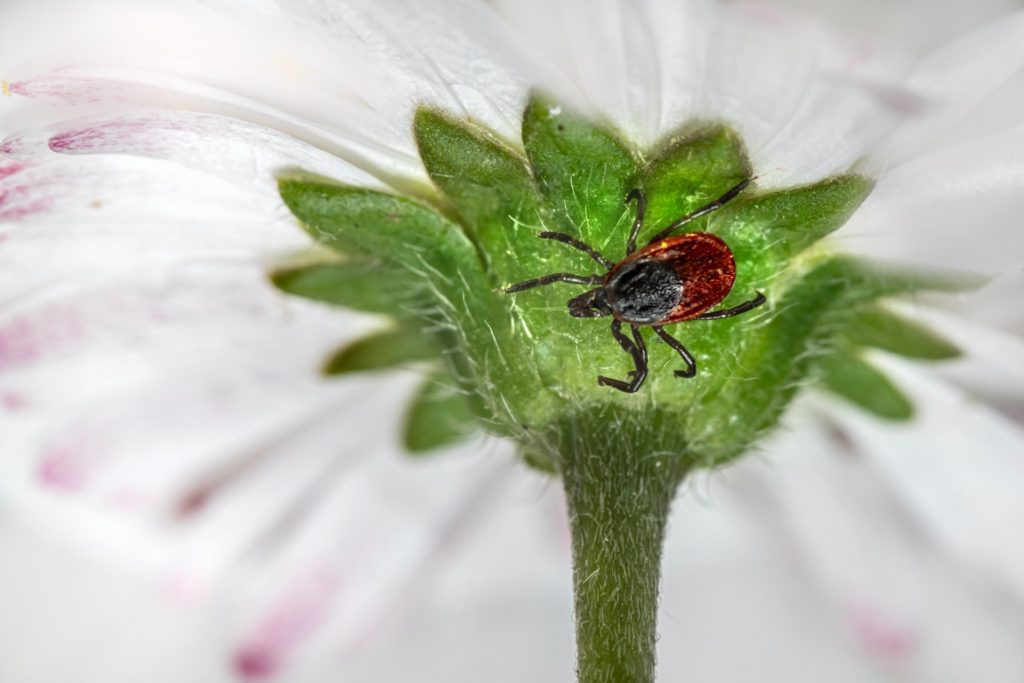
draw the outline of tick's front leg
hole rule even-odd
[[[599,275],[579,275],[568,273],[556,273],[521,282],[505,287],[503,291],[506,293],[514,293],[559,282],[575,284],[601,284],[603,281],[603,276]]]

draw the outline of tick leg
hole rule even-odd
[[[555,273],[514,284],[507,287],[503,290],[506,293],[513,293],[558,282],[564,282],[576,284],[601,284],[605,276],[597,275],[584,276],[567,273]]]
[[[637,326],[631,326],[633,339],[632,340],[621,332],[621,321],[613,320],[611,327],[612,334],[622,349],[631,355],[635,364],[635,370],[628,373],[629,381],[619,380],[598,375],[598,385],[611,387],[627,393],[635,393],[640,387],[646,378],[648,365],[646,346]]]
[[[538,234],[539,238],[561,242],[566,244],[586,253],[599,263],[609,269],[613,267],[614,263],[602,255],[594,248],[582,241],[565,233],[546,231]]]
[[[747,312],[757,307],[762,305],[766,302],[766,298],[762,293],[758,292],[755,298],[728,309],[706,313],[698,316],[693,319],[700,320],[707,320],[727,318]]]
[[[671,233],[680,228],[690,221],[710,213],[724,205],[735,197],[752,182],[756,178],[749,178],[739,183],[729,190],[719,198],[692,212],[683,216],[655,235],[650,241],[648,245],[652,244],[668,237]]]
[[[626,255],[629,255],[636,251],[636,242],[638,235],[643,223],[646,209],[646,199],[643,193],[638,189],[633,189],[627,196],[625,200],[627,204],[634,200],[637,202],[636,215],[627,243]]]
[[[680,355],[687,367],[683,370],[678,370],[674,371],[674,376],[682,378],[691,378],[696,375],[697,369],[695,360],[688,350],[676,339],[670,335],[660,326],[653,326],[654,331],[669,345]]]

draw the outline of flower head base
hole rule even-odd
[[[817,374],[825,387],[887,418],[908,418],[911,405],[887,379],[857,356],[862,345],[879,345],[898,351],[928,347],[939,356],[956,352],[947,344],[873,306],[878,298],[925,288],[958,288],[971,283],[961,278],[887,269],[829,253],[816,243],[844,223],[873,187],[869,178],[844,174],[806,186],[770,191],[753,188],[685,226],[689,231],[712,233],[730,248],[736,260],[736,282],[721,306],[734,307],[764,291],[769,303],[745,315],[717,321],[690,320],[678,331],[702,368],[692,379],[676,377],[677,348],[654,342],[645,356],[642,341],[612,343],[596,321],[567,312],[564,284],[511,294],[509,286],[546,273],[584,273],[593,256],[537,238],[541,232],[560,232],[605,254],[622,253],[634,219],[628,197],[648,200],[641,245],[688,214],[741,187],[754,175],[740,138],[724,125],[703,122],[684,129],[647,155],[632,149],[612,131],[535,95],[523,115],[523,154],[480,127],[427,108],[418,110],[413,126],[421,157],[441,195],[415,199],[301,178],[281,179],[281,198],[314,236],[339,254],[337,263],[278,273],[276,281],[284,290],[389,314],[397,319],[396,329],[345,349],[328,363],[328,370],[379,368],[435,357],[435,369],[416,400],[407,423],[406,444],[422,450],[459,438],[476,424],[517,442],[524,462],[561,475],[568,503],[573,545],[578,677],[581,683],[653,680],[659,567],[665,527],[676,490],[690,469],[720,465],[742,454],[777,421],[803,381]],[[636,394],[613,391],[595,381],[595,375],[622,376],[627,368],[623,349],[633,357],[638,378],[642,361],[649,360],[650,377]]]
[[[562,284],[513,295],[502,292],[509,284],[548,273],[592,271],[588,255],[536,238],[542,230],[568,233],[607,255],[623,254],[634,214],[625,197],[639,188],[648,200],[642,243],[674,220],[710,202],[753,175],[742,141],[728,127],[713,123],[693,123],[650,152],[633,150],[612,130],[535,95],[523,116],[523,153],[477,126],[425,108],[415,118],[415,134],[425,166],[442,194],[416,200],[299,178],[282,179],[280,189],[286,203],[317,239],[339,253],[337,262],[279,272],[275,281],[286,291],[391,315],[401,322],[393,331],[346,349],[327,366],[332,371],[390,367],[404,362],[444,358],[413,409],[409,443],[434,446],[466,432],[453,422],[470,419],[499,434],[514,436],[532,461],[556,465],[561,450],[559,432],[565,418],[599,415],[609,430],[631,423],[646,425],[643,449],[658,445],[686,461],[682,469],[723,463],[745,451],[760,433],[774,425],[801,382],[815,374],[831,389],[888,418],[908,417],[911,406],[886,379],[856,356],[861,346],[883,346],[912,355],[917,347],[933,348],[939,357],[956,353],[948,344],[872,305],[878,298],[925,288],[957,288],[971,284],[965,279],[885,269],[828,253],[817,241],[842,225],[871,190],[872,181],[859,175],[836,176],[808,186],[766,191],[752,186],[723,207],[686,225],[686,231],[717,234],[732,250],[737,264],[736,283],[722,307],[736,306],[757,291],[767,292],[769,305],[737,319],[683,323],[676,331],[697,358],[700,370],[693,379],[679,380],[671,370],[680,363],[674,349],[652,337],[648,383],[638,394],[622,395],[596,384],[595,375],[623,376],[630,362],[599,322],[570,317],[565,302],[582,291]],[[438,421],[419,419],[441,402],[449,409]],[[429,425],[435,434],[426,438],[417,431]]]

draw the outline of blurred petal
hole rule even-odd
[[[1017,541],[1024,533],[1024,499],[1019,495],[1024,485],[1024,429],[930,376],[929,372],[909,363],[879,355],[874,359],[903,387],[919,409],[917,428],[898,428],[837,406],[832,411],[851,438],[932,540],[981,579],[988,578],[1002,585],[1019,600],[1024,599],[1024,547]]]
[[[784,7],[762,4],[740,3],[723,6],[718,29],[710,40],[708,62],[701,87],[709,115],[723,118],[737,126],[749,148],[754,166],[764,185],[781,186],[810,182],[847,169],[879,141],[916,112],[917,101],[898,84],[907,57],[864,40],[852,40]]]
[[[195,109],[261,124],[278,135],[283,133],[308,142],[335,156],[383,176],[406,176],[414,178],[423,174],[406,128],[400,119],[380,115],[351,100],[337,97],[322,103],[324,110],[333,113],[326,121],[300,116],[267,103],[195,80],[152,69],[122,66],[81,66],[65,68],[11,83],[9,87],[14,97],[35,99],[90,114],[117,112],[129,107],[151,108],[156,105],[174,109]],[[19,142],[7,140],[1,150],[13,154],[19,150]]]
[[[936,374],[948,378],[978,400],[1000,409],[1019,424],[1024,424],[1024,394],[1020,391],[1024,384],[1024,342],[1020,337],[977,322],[986,308],[993,317],[1006,316],[1005,297],[992,297],[987,287],[973,296],[961,306],[962,312],[958,314],[920,306],[912,312],[923,322],[959,345],[967,353],[955,362],[938,365],[933,370]]]
[[[357,85],[356,91],[377,111],[410,123],[416,106],[426,103],[475,119],[510,141],[519,139],[520,119],[528,89],[539,84],[552,86],[570,96],[572,86],[548,64],[537,58],[496,13],[483,3],[463,0],[427,5],[406,0],[382,4],[366,0],[358,0],[340,5],[320,0],[289,0],[277,4],[282,16],[304,28],[306,35],[319,35],[326,44],[334,45],[348,67],[341,75],[348,83]],[[365,74],[374,73],[371,83]]]
[[[1018,219],[1024,212],[1024,125],[1006,131],[939,151],[890,169],[879,180],[874,191],[840,234],[844,247],[877,256],[910,260],[930,265],[987,273],[1016,273],[1024,256],[1024,232],[1018,228]]]
[[[840,36],[788,10],[764,4],[681,2],[435,3],[211,0],[221,17],[194,2],[140,10],[123,1],[92,8],[87,27],[20,26],[22,35],[91,45],[78,60],[132,65],[47,70],[65,57],[19,61],[6,98],[36,129],[0,143],[0,391],[0,451],[6,455],[3,496],[41,528],[60,530],[87,551],[157,573],[164,596],[185,611],[205,599],[218,600],[216,624],[231,633],[214,676],[259,678],[286,671],[287,680],[429,676],[477,681],[499,652],[530,652],[487,680],[552,680],[571,676],[568,547],[558,490],[509,465],[509,452],[488,442],[416,465],[402,458],[395,441],[399,410],[417,379],[408,374],[327,382],[317,372],[330,350],[376,326],[376,320],[281,296],[266,283],[266,264],[309,244],[277,199],[274,174],[295,166],[365,187],[427,187],[408,125],[415,106],[430,103],[518,140],[522,107],[531,87],[548,87],[562,100],[598,111],[644,146],[694,118],[725,118],[744,134],[764,186],[800,183],[845,170],[892,134],[884,159],[907,159],[1004,81],[1024,60],[1020,12],[953,43],[914,67],[896,50]],[[662,677],[699,680],[860,680],[883,676],[929,680],[1006,680],[1022,631],[1018,613],[1023,584],[1022,427],[919,370],[880,355],[877,360],[913,398],[921,418],[915,427],[887,426],[839,405],[827,408],[832,428],[800,423],[768,445],[779,472],[750,457],[724,474],[710,504],[692,491],[677,507],[666,560],[662,639],[688,647],[662,648]],[[980,270],[1019,271],[1023,128],[891,167],[841,239],[870,252]],[[1020,394],[1021,343],[938,316],[936,325],[969,353],[946,374],[1012,413]],[[79,668],[55,662],[61,681]]]
[[[877,153],[878,158],[898,161],[907,157],[962,118],[1024,66],[1024,11],[1016,11],[969,33],[932,52],[916,66],[906,83],[916,94],[934,102],[933,108],[923,120],[919,120],[889,140]]]

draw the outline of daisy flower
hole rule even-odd
[[[189,613],[218,627],[195,651],[153,633],[130,634],[172,680],[274,679],[571,680],[573,614],[578,681],[653,680],[657,623],[662,678],[765,680],[1012,679],[1019,657],[1024,574],[1017,539],[1024,527],[1021,316],[1006,301],[1021,285],[1022,109],[1007,84],[1024,65],[1024,13],[1010,13],[918,57],[893,45],[845,35],[790,9],[764,4],[688,2],[418,3],[218,0],[206,3],[105,3],[85,13],[12,5],[3,22],[33,37],[74,17],[60,52],[31,38],[4,46],[0,176],[0,450],[5,456],[1,505],[13,540],[55,530],[103,563],[156,583],[162,606],[143,614]],[[659,329],[669,311],[605,325],[619,292],[603,276],[637,239],[655,249],[716,245],[709,267],[682,277],[669,310],[693,300],[682,319],[729,310],[743,315]],[[32,628],[51,630],[47,609],[27,600],[3,629],[23,652],[5,664],[13,680],[156,680],[147,661],[87,656],[110,632],[65,616],[67,636],[94,644],[61,658],[39,656]],[[12,586],[50,585],[53,574],[14,567]],[[606,288],[570,304],[570,282]]]

